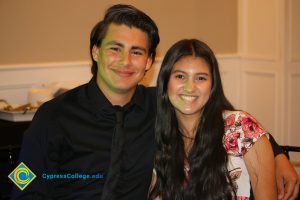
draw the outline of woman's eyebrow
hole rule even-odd
[[[177,69],[177,70],[172,71],[172,73],[181,73],[188,74],[188,72],[181,70]],[[205,72],[199,72],[194,75],[204,75],[209,76],[209,73]]]

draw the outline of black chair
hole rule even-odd
[[[298,146],[287,146],[281,145],[283,146],[280,146],[284,152],[285,154],[288,158],[289,159],[290,159],[289,152],[300,152],[300,147]]]

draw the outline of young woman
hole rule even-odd
[[[154,181],[149,194],[149,199],[176,200],[182,199],[187,200],[204,199],[202,200],[232,199],[245,200],[250,199],[250,182],[256,200],[277,199],[276,189],[274,157],[271,146],[267,138],[268,134],[252,116],[245,112],[235,110],[225,96],[223,90],[217,61],[213,52],[206,44],[198,40],[192,39],[190,40],[182,40],[173,45],[168,51],[162,64],[157,83],[158,93],[157,101],[158,105],[157,112],[156,129],[157,151],[155,160]]]

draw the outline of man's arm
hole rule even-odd
[[[46,147],[45,128],[47,127],[43,118],[43,114],[38,110],[29,128],[25,133],[23,139],[21,151],[19,157],[19,163],[22,162],[36,175],[36,178],[31,182],[28,185],[24,190],[20,190],[16,185],[13,188],[11,200],[18,199],[49,199],[50,194],[49,189],[46,182],[42,177],[42,173],[46,173],[46,162],[47,158],[46,153]]]
[[[283,151],[274,139],[270,133],[269,135],[269,139],[274,153],[275,159],[275,168],[278,193],[278,199],[281,200],[289,200],[296,199],[298,195],[299,191],[299,185],[300,179],[291,163],[290,162],[284,154]]]
[[[278,193],[278,199],[281,200],[293,200],[297,198],[298,197],[299,189],[299,184],[300,182],[299,177],[296,172],[294,168],[287,158],[284,154],[280,154],[275,157],[276,173],[276,177]]]

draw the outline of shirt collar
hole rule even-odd
[[[97,84],[96,77],[94,76],[90,81],[87,86],[87,97],[91,103],[95,106],[96,106],[96,110],[111,109],[113,108],[113,106],[109,100],[108,100],[100,89]],[[134,94],[130,102],[125,105],[125,111],[127,108],[131,108],[135,105],[136,105],[141,109],[145,111],[147,110],[146,105],[146,101],[144,91],[145,93],[145,87],[141,85],[138,85]]]
[[[92,105],[96,106],[96,110],[101,110],[107,108],[111,108],[113,107],[111,103],[109,101],[104,95],[100,89],[97,84],[96,79],[97,78],[93,77],[88,84],[87,89],[87,97]]]

